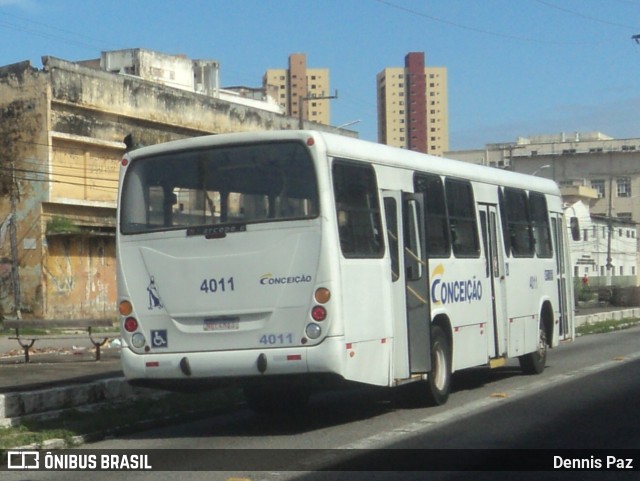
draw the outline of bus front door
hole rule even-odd
[[[572,339],[574,335],[573,317],[570,312],[569,299],[568,293],[571,292],[570,277],[567,272],[567,264],[566,242],[562,215],[558,213],[551,213],[552,233],[555,248],[556,268],[556,275],[558,295],[558,300],[559,340],[565,340]]]
[[[431,370],[430,301],[428,289],[428,266],[425,247],[424,224],[424,196],[420,194],[413,194],[396,191],[387,191],[384,195],[384,200],[388,242],[392,267],[392,293],[394,309],[394,331],[395,335],[394,366],[394,378],[399,379],[406,378],[413,374],[427,373]]]
[[[505,291],[506,273],[504,255],[498,240],[502,238],[499,231],[501,226],[499,225],[496,205],[480,205],[480,214],[486,265],[486,274],[491,290],[493,329],[493,346],[489,352],[490,358],[498,358],[506,355],[507,320],[506,309],[506,296]]]

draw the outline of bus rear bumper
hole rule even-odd
[[[234,381],[258,377],[285,376],[296,376],[314,373],[342,375],[342,355],[344,355],[344,342],[338,338],[327,338],[318,346],[210,352],[162,353],[137,354],[127,347],[123,348],[121,354],[122,367],[125,377],[130,381],[144,381],[137,384],[153,384],[153,381],[218,381],[222,384],[226,381]]]

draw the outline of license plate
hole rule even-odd
[[[239,330],[239,319],[236,317],[220,317],[218,318],[212,318],[204,319],[204,323],[203,325],[204,331],[214,331]]]

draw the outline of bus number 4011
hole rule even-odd
[[[268,345],[272,345],[293,344],[293,333],[279,333],[277,334],[266,334],[261,336],[259,340],[260,344]]]
[[[234,291],[234,281],[233,277],[226,278],[228,279],[222,278],[218,279],[212,278],[203,280],[200,287],[200,290],[205,293],[212,293],[221,292]]]

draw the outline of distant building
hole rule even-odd
[[[592,287],[597,287],[613,285],[618,286],[636,286],[638,273],[638,244],[637,228],[635,223],[616,218],[594,215],[590,213],[588,203],[580,200],[568,205],[565,209],[565,214],[573,235],[569,235],[569,242],[574,280]]]
[[[560,187],[565,205],[566,217],[573,227],[569,235],[574,277],[582,279],[586,275],[591,286],[617,285],[616,286],[638,285],[638,243],[637,226],[640,221],[640,149],[640,138],[628,139],[616,139],[599,132],[546,135],[519,138],[514,142],[486,144],[484,148],[445,152],[445,157],[548,178],[556,181]]]
[[[141,49],[103,53],[100,59],[77,63],[43,56],[43,69],[33,68],[29,61],[0,67],[0,215],[0,315],[26,315],[48,318],[101,317],[116,316],[115,247],[117,189],[120,160],[126,149],[194,136],[243,131],[298,129],[298,119],[280,114],[280,107],[251,89],[228,91],[219,87],[217,61],[191,61],[182,56],[170,56]],[[305,127],[345,134],[349,133],[316,123]]]
[[[323,68],[307,68],[306,53],[296,53],[289,56],[289,65],[287,69],[268,69],[263,77],[263,87],[265,91],[274,92],[277,101],[287,115],[323,124],[330,125],[330,99],[314,99],[314,97],[323,97],[330,96],[330,80],[329,69]]]
[[[479,149],[444,152],[446,157],[473,163],[508,169],[518,172],[554,179],[560,187],[577,186],[589,187],[596,190],[597,197],[591,205],[591,212],[596,215],[617,218],[626,221],[640,223],[640,138],[622,139],[615,139],[599,132],[580,133],[522,137],[513,142],[488,144],[483,148]]]
[[[241,87],[222,88],[220,84],[220,64],[214,60],[192,60],[182,55],[171,55],[149,50],[137,48],[102,52],[99,64],[99,68],[108,72],[132,76],[184,90],[255,108],[280,114],[285,113],[274,97],[264,89]],[[96,61],[79,62],[90,66],[95,65]]]
[[[449,147],[447,69],[443,67],[425,67],[424,52],[410,52],[405,57],[405,67],[386,68],[377,75],[378,133],[378,141],[388,145],[441,156]]]

